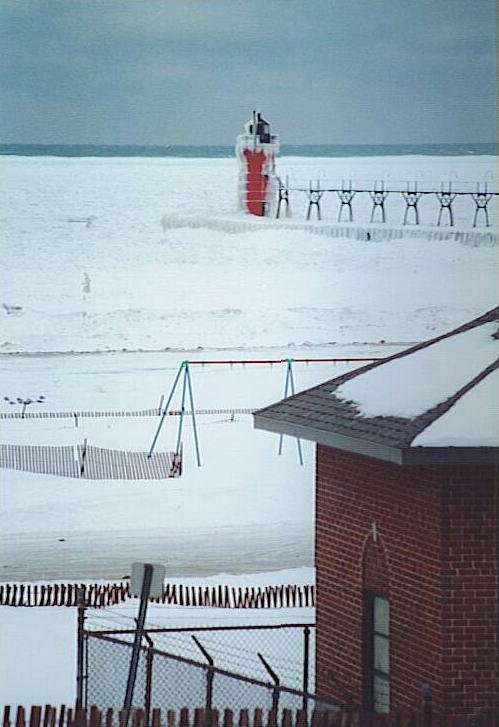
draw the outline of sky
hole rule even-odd
[[[0,143],[133,144],[212,144],[231,145],[254,109],[260,109],[284,144],[474,143],[495,141],[497,128],[496,9],[494,0],[260,0],[0,0]]]

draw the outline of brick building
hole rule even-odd
[[[431,696],[434,715],[470,716],[499,707],[498,503],[499,367],[499,307],[449,333],[285,399],[255,413],[255,427],[317,442],[315,548],[317,603],[316,691],[380,713],[420,704],[422,693]]]

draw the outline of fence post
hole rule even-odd
[[[85,635],[84,636],[85,614],[86,605],[85,600],[85,587],[78,587],[77,590],[77,686],[76,707],[80,709],[83,705],[84,665]]]
[[[80,477],[83,477],[85,469],[85,460],[87,452],[87,440],[85,437],[83,444],[81,457],[80,464]]]
[[[44,718],[43,723],[43,727],[55,727],[56,709],[49,705],[45,705]]]
[[[302,709],[306,710],[308,705],[308,700],[307,696],[309,688],[309,665],[310,643],[310,628],[307,626],[305,626],[304,631],[304,641],[303,664],[303,692],[304,692]]]
[[[191,635],[192,638],[204,656],[208,663],[207,675],[206,696],[206,705],[205,703],[206,710],[211,710],[212,706],[213,692],[213,685],[214,673],[213,669],[214,665],[214,661],[212,657],[205,648],[195,636]]]
[[[269,675],[274,683],[274,687],[272,693],[272,705],[271,712],[277,720],[279,704],[280,690],[280,680],[278,676],[260,652],[257,652],[257,655]],[[270,716],[269,719],[270,722]]]
[[[139,611],[132,652],[123,707],[125,714],[125,722],[124,727],[128,727],[130,713],[140,653],[141,643],[146,615],[149,596],[150,596],[151,584],[153,573],[153,565],[147,562],[144,566],[144,572],[141,591]]]
[[[154,654],[153,650],[154,644],[152,640],[147,633],[143,633],[149,647],[146,653],[146,663],[145,686],[144,709],[145,713],[146,727],[150,726],[151,706],[152,682],[153,670],[153,664]]]

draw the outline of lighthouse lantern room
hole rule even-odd
[[[236,145],[236,155],[238,160],[239,174],[238,194],[240,207],[250,214],[261,216],[270,216],[275,213],[277,189],[277,183],[275,169],[275,159],[279,146],[278,136],[270,134],[270,124],[264,120],[259,112],[254,111],[252,119],[245,124],[245,133],[237,136]]]

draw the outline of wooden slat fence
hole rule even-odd
[[[63,705],[56,708],[46,705],[45,707],[33,706],[29,711],[19,706],[15,712],[9,707],[4,708],[3,727],[123,727],[128,723],[129,727],[396,727],[418,726],[422,724],[415,714],[415,721],[397,721],[389,716],[366,713],[346,714],[343,710],[332,711],[316,710],[308,717],[306,710],[291,711],[284,709],[280,716],[271,710],[257,709],[253,710],[243,709],[235,712],[229,709],[219,712],[218,710],[197,708],[192,709],[184,708],[178,711],[158,708],[152,709],[149,719],[144,709],[132,709],[128,715],[125,710],[101,709],[94,706],[88,709],[67,707]]]
[[[282,585],[255,587],[209,586],[195,586],[180,584],[166,584],[162,596],[150,600],[155,603],[179,606],[249,609],[299,607],[315,607],[315,587],[311,585]],[[77,589],[83,589],[85,593],[85,602],[88,606],[97,608],[110,606],[122,603],[131,598],[129,582],[118,582],[99,584],[53,583],[41,584],[0,583],[0,606],[62,606],[73,607],[77,605]]]
[[[72,446],[60,446],[54,447],[7,444],[0,444],[0,467],[42,474],[55,474],[67,477],[79,477],[79,470]]]
[[[235,712],[229,709],[221,711],[210,709],[188,709],[174,710],[153,708],[148,715],[144,709],[133,709],[128,713],[123,710],[103,709],[93,706],[87,709],[62,705],[55,707],[47,705],[27,708],[21,706],[16,708],[9,706],[4,707],[2,727],[126,727],[221,727],[499,727],[499,716],[497,712],[483,713],[473,718],[463,716],[432,719],[431,715],[415,708],[404,708],[391,715],[376,714],[348,708],[335,709],[293,710],[284,709],[278,714],[272,710],[257,709],[253,710],[243,709]]]
[[[156,408],[151,409],[137,410],[119,410],[99,411],[95,410],[71,411],[52,411],[24,412],[0,412],[0,419],[68,419],[77,420],[81,418],[112,418],[135,417],[158,417],[163,413],[160,409]],[[219,408],[217,409],[197,409],[193,412],[197,415],[240,414],[251,414],[256,408]],[[167,416],[179,416],[183,413],[179,410],[171,410],[167,412]],[[183,415],[190,415],[192,411],[185,411]]]
[[[89,445],[67,446],[40,446],[34,445],[0,444],[0,467],[14,469],[27,472],[93,480],[111,479],[116,480],[154,480],[175,477],[181,475],[181,453],[167,452],[154,452],[149,459],[148,452],[112,450]]]

